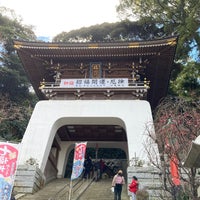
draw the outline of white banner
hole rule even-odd
[[[3,200],[10,200],[13,186],[14,182],[15,174],[17,165],[18,153],[18,149],[16,144],[0,142],[0,199]]]
[[[73,166],[72,171],[71,180],[73,180],[79,177],[81,174],[83,170],[84,164],[85,155],[87,142],[84,142],[80,143],[76,143],[75,146],[74,155]]]
[[[104,79],[61,79],[60,87],[69,88],[100,88],[121,87],[128,87],[128,78],[121,78],[117,79],[115,78],[111,79],[108,78]]]

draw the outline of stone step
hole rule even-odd
[[[114,194],[111,190],[111,185],[112,179],[105,179],[95,182],[95,181],[90,184],[90,185],[85,191],[78,199],[79,200],[110,200],[114,199]],[[56,179],[45,186],[44,188],[37,192],[33,194],[29,194],[18,198],[16,199],[23,200],[48,200],[52,197],[66,185],[68,184],[69,186],[70,180],[68,179]],[[125,184],[123,187],[122,193],[122,197],[121,200],[128,200],[131,198],[128,198],[127,193],[127,189]],[[68,199],[68,197],[63,197],[63,199]],[[75,196],[77,195],[72,195]],[[72,199],[73,200],[73,196]]]
[[[90,186],[81,196],[78,200],[110,200],[114,199],[114,194],[111,190],[111,185],[112,179],[104,179],[106,180],[102,180],[95,182],[93,182]],[[121,200],[128,200],[130,199],[127,194],[127,188],[125,184],[123,187],[121,198]]]
[[[37,192],[33,194],[27,194],[16,199],[23,200],[47,200],[51,197],[53,196],[59,191],[66,185],[69,185],[69,179],[55,179],[55,180],[49,183],[43,188]]]

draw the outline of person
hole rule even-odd
[[[129,191],[131,192],[132,200],[136,200],[136,192],[138,191],[138,187],[139,185],[138,180],[136,176],[133,176],[132,179],[132,181],[129,185]]]
[[[123,174],[122,170],[119,170],[117,174],[113,177],[112,183],[112,187],[114,187],[114,200],[121,200],[121,196],[122,188],[123,184],[125,184],[125,180],[122,174]]]
[[[101,158],[100,160],[100,164],[99,162],[100,166],[100,179],[102,179],[102,174],[104,173],[105,169],[105,164],[103,160]]]
[[[85,161],[84,164],[85,171],[84,174],[83,178],[87,179],[90,178],[90,174],[93,166],[92,165],[92,161],[90,157],[91,156],[88,156]]]
[[[94,173],[95,181],[98,181],[100,177],[100,165],[99,161],[95,160],[97,161],[95,161],[93,167],[94,165]]]

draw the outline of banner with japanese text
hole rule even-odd
[[[10,200],[11,195],[13,187],[16,169],[17,165],[18,151],[17,146],[16,144],[6,143],[0,142],[0,199],[5,200]]]
[[[87,142],[83,142],[79,143],[76,143],[75,145],[74,156],[73,165],[71,177],[71,180],[73,180],[79,177],[83,171],[84,166],[84,162],[86,149]]]
[[[122,87],[128,87],[128,79],[126,78],[111,78],[113,79],[107,78],[103,78],[105,79],[61,79],[60,86],[60,87],[69,88],[103,88],[107,87],[111,88]]]

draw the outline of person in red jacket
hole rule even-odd
[[[133,176],[132,179],[132,181],[129,186],[129,191],[131,192],[132,200],[136,200],[136,192],[138,191],[138,187],[139,185],[138,180],[136,176]]]

